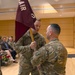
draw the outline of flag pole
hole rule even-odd
[[[34,39],[31,28],[30,29],[30,35],[33,43]],[[37,70],[38,69],[40,75],[41,75],[40,67],[37,66]],[[36,49],[33,50],[36,51]]]
[[[30,29],[30,35],[33,43],[34,39],[31,28]]]

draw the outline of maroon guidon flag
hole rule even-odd
[[[34,28],[35,30],[34,23],[36,20],[36,18],[34,14],[28,1],[29,0],[20,0],[18,6],[16,17],[15,24],[15,41],[17,42],[26,32],[29,28]]]

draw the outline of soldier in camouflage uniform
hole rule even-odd
[[[21,38],[19,40],[15,45],[16,50],[15,48],[15,50],[18,51],[16,52],[21,54],[20,58],[19,69],[19,74],[17,75],[29,75],[30,71],[31,73],[31,75],[39,75],[39,73],[36,67],[33,67],[31,63],[31,58],[33,55],[34,50],[31,50],[30,45],[32,41],[31,38],[30,33],[28,30],[27,33]],[[32,31],[34,39],[37,43],[36,49],[38,50],[40,47],[44,46],[46,42],[43,36],[40,34],[38,33],[41,23],[40,25],[40,20],[36,20],[35,24],[34,22],[35,28],[37,30],[32,29]]]
[[[58,39],[58,35],[60,34],[60,30],[61,30],[58,24],[50,24],[52,25],[48,26],[46,34],[47,38],[50,42],[44,46],[42,47],[37,51],[35,51],[33,56],[31,62],[33,65],[38,66],[39,72],[40,70],[40,75],[65,75],[65,69],[67,57],[67,51],[65,47],[63,45]],[[32,50],[34,47],[31,47]]]

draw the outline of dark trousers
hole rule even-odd
[[[12,49],[11,54],[14,60],[15,58],[16,60],[16,54],[17,54],[15,50],[13,50]]]

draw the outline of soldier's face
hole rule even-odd
[[[35,27],[35,31],[38,32],[40,28],[41,24],[40,21],[35,21],[34,25]]]

